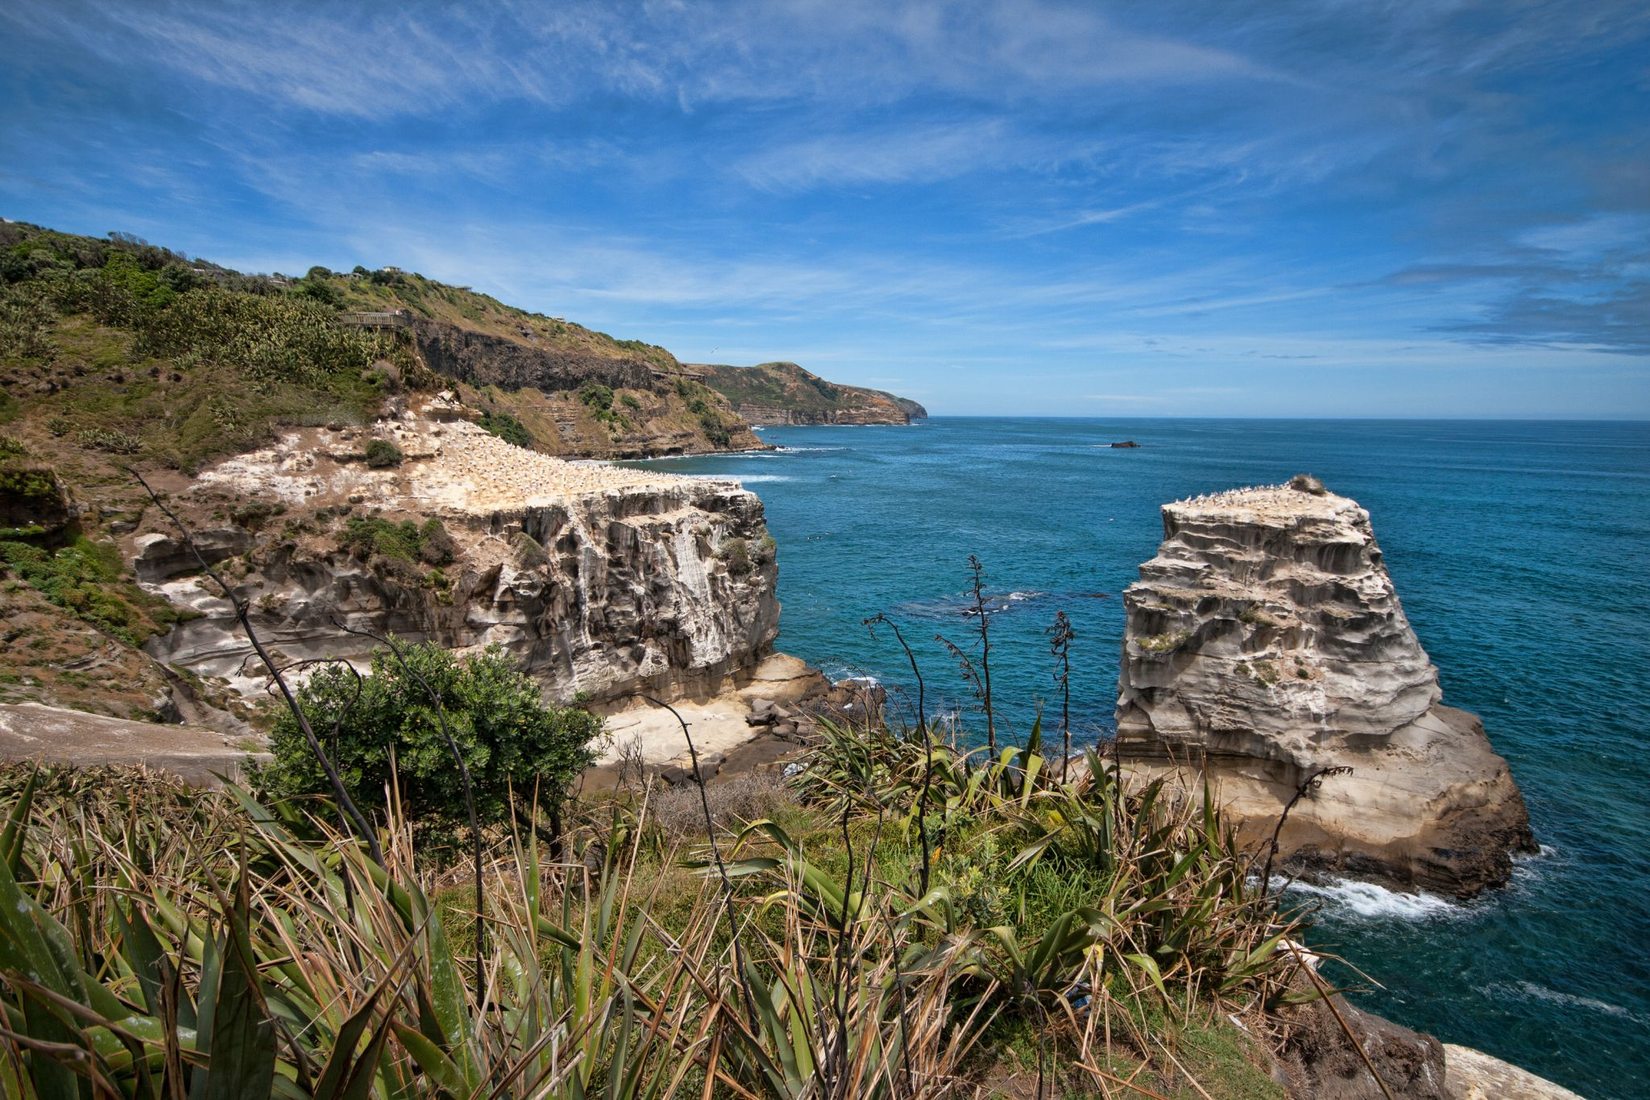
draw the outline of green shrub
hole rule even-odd
[[[377,516],[357,516],[349,519],[340,541],[340,548],[362,560],[380,563],[388,561],[411,565],[420,562],[434,566],[445,566],[456,558],[457,545],[438,518],[430,517],[420,524],[412,520],[396,522]],[[416,579],[416,571],[397,569],[393,572],[404,579]]]
[[[76,431],[74,437],[76,443],[84,448],[113,454],[126,455],[135,454],[141,447],[141,441],[136,437],[126,432],[114,429],[93,428]]]
[[[729,446],[732,441],[731,433],[718,415],[713,411],[708,411],[700,414],[699,419],[701,428],[709,441],[714,445],[724,447]]]
[[[394,443],[383,439],[372,439],[366,445],[363,452],[366,465],[372,468],[389,468],[398,466],[404,461],[405,455]]]
[[[585,710],[545,706],[537,685],[496,648],[462,659],[429,643],[402,648],[405,665],[386,649],[373,654],[370,674],[359,683],[352,671],[332,664],[317,671],[297,694],[305,715],[326,744],[352,797],[362,806],[383,806],[393,756],[402,805],[410,816],[453,825],[468,820],[461,778],[442,733],[442,717],[469,770],[482,824],[508,821],[512,796],[530,802],[536,792],[542,805],[559,804],[572,781],[595,759],[589,743],[600,732],[601,720]],[[270,738],[274,762],[257,775],[262,790],[279,795],[324,794],[331,788],[291,715],[282,713]]]
[[[0,541],[0,574],[10,573],[23,580],[51,602],[108,635],[133,646],[181,616],[165,600],[145,593],[126,577],[118,549],[113,544],[94,542],[82,536],[53,552],[18,541]]]
[[[419,526],[411,520],[396,523],[377,516],[359,516],[350,518],[340,542],[340,548],[364,560],[379,556],[411,561],[419,559],[421,540]]]
[[[62,491],[53,470],[46,467],[15,466],[0,470],[0,499],[9,509],[35,511],[60,508],[62,499]]]
[[[55,320],[55,314],[46,296],[33,288],[8,288],[0,292],[0,358],[36,359],[49,357],[54,349],[49,329]]]
[[[516,446],[531,449],[533,442],[531,434],[519,419],[509,414],[484,411],[477,422],[478,426],[501,439]]]
[[[724,542],[719,551],[719,555],[725,563],[729,574],[735,577],[744,577],[752,571],[753,565],[748,543],[743,538],[731,538]]]
[[[286,505],[281,501],[247,500],[235,506],[230,513],[231,519],[238,525],[254,531],[260,530],[274,517],[285,513]]]
[[[1151,636],[1138,639],[1137,644],[1140,649],[1146,652],[1157,654],[1166,653],[1179,648],[1190,636],[1190,631],[1180,630]]]
[[[580,402],[593,410],[600,411],[610,410],[614,397],[613,390],[608,386],[595,382],[588,382],[577,391]]]
[[[518,531],[511,537],[510,544],[518,564],[527,569],[540,569],[548,563],[549,556],[545,548],[535,539],[524,531]]]
[[[627,430],[630,426],[629,420],[621,413],[612,408],[615,397],[614,392],[609,386],[595,382],[587,382],[578,392],[579,401],[590,409],[597,421],[605,426],[612,432]]]
[[[294,293],[329,307],[338,308],[344,303],[338,290],[321,278],[308,277],[295,285]]]
[[[431,516],[419,529],[419,540],[418,553],[421,560],[428,564],[439,566],[450,564],[454,560],[456,553],[456,544],[439,519]]]

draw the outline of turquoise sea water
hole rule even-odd
[[[860,621],[880,611],[899,623],[921,659],[932,711],[969,700],[936,632],[969,649],[972,619],[964,616],[967,554],[981,557],[998,613],[991,616],[993,689],[1022,734],[1038,697],[1059,707],[1044,630],[1061,608],[1073,619],[1072,723],[1095,738],[1109,733],[1122,633],[1121,592],[1161,539],[1160,503],[1188,495],[1312,472],[1368,508],[1398,590],[1420,639],[1441,671],[1446,702],[1478,712],[1523,789],[1543,854],[1521,863],[1514,885],[1465,906],[1349,885],[1297,896],[1322,904],[1312,940],[1339,952],[1381,985],[1356,999],[1394,1019],[1517,1062],[1594,1098],[1650,1096],[1650,616],[1650,423],[1126,420],[938,418],[912,427],[784,428],[763,435],[785,451],[655,463],[678,473],[739,477],[763,498],[780,553],[781,647],[835,674],[872,674],[908,700],[913,677],[888,633],[872,636]],[[1105,446],[1126,438],[1143,444],[1130,451]]]

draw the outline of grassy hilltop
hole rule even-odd
[[[284,428],[365,425],[437,390],[455,389],[471,419],[512,443],[553,454],[601,457],[761,446],[723,398],[686,375],[667,351],[503,305],[490,297],[392,269],[338,274],[315,268],[302,278],[245,274],[118,234],[99,239],[0,221],[0,608],[9,624],[0,654],[0,702],[38,700],[130,718],[160,715],[175,678],[136,649],[187,613],[140,589],[112,541],[133,528],[148,501],[128,469],[141,471],[163,491],[181,489],[205,465],[270,443]],[[270,520],[268,502],[252,504],[199,521],[254,526]],[[347,323],[349,311],[405,312],[394,327],[364,327]]]
[[[400,391],[452,386],[479,415],[521,442],[548,453],[603,457],[758,445],[725,402],[685,375],[667,350],[507,306],[483,294],[391,269],[340,274],[317,267],[301,278],[243,274],[115,234],[105,241],[6,222],[0,230],[0,417],[31,435],[38,429],[86,449],[124,455],[187,471],[218,456],[264,443],[279,425],[369,421]],[[405,312],[396,327],[356,327],[342,322],[353,312]]]

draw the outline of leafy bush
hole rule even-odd
[[[719,415],[712,410],[708,410],[699,414],[699,422],[702,430],[710,442],[717,446],[725,447],[730,445],[732,440],[731,434]]]
[[[74,438],[76,443],[81,447],[113,454],[127,455],[136,454],[141,447],[141,440],[129,433],[115,429],[92,428],[76,431]]]
[[[51,355],[53,346],[50,336],[50,327],[55,319],[55,314],[44,295],[24,289],[8,288],[0,291],[0,356],[27,359],[45,358]]]
[[[676,386],[678,395],[686,402],[688,410],[695,415],[705,436],[716,446],[728,446],[731,442],[731,435],[716,406],[717,399],[714,391],[700,383],[686,379],[677,379]]]
[[[400,466],[405,457],[399,447],[389,440],[374,438],[367,443],[363,452],[366,465],[373,468],[388,468]]]
[[[615,398],[614,391],[606,385],[595,382],[587,382],[578,392],[579,401],[590,409],[596,420],[615,432],[628,429],[630,425],[629,419],[612,407]]]
[[[383,558],[410,563],[421,561],[433,565],[444,565],[453,562],[456,552],[456,544],[439,519],[432,517],[419,524],[412,520],[396,522],[377,516],[358,516],[350,519],[340,542],[340,548],[363,560]]]
[[[12,573],[40,592],[45,598],[108,635],[133,646],[180,617],[164,599],[142,592],[124,573],[119,552],[111,543],[96,543],[82,536],[54,552],[18,541],[0,541],[0,573]]]
[[[610,410],[614,397],[613,389],[603,384],[595,382],[587,382],[578,392],[579,401],[594,411],[605,411]]]
[[[511,444],[525,448],[531,448],[533,441],[531,434],[519,419],[509,414],[484,411],[476,424],[483,429]]]
[[[741,538],[732,538],[725,541],[720,548],[719,555],[725,563],[729,574],[735,577],[744,577],[752,571],[753,567],[750,551],[747,541]]]
[[[1068,784],[1029,745],[976,764],[919,731],[829,729],[807,772],[827,805],[798,806],[768,777],[749,777],[705,791],[721,844],[707,858],[700,791],[689,787],[602,800],[568,834],[569,855],[549,860],[533,834],[488,829],[478,883],[443,874],[403,813],[385,809],[382,864],[339,833],[329,802],[260,804],[239,788],[205,793],[142,770],[0,769],[0,806],[11,807],[0,871],[0,945],[0,1008],[13,1038],[0,1046],[0,1080],[22,1083],[23,1095],[74,1095],[75,1080],[93,1073],[111,1097],[184,1096],[192,1069],[208,1063],[221,1095],[289,1095],[496,1096],[825,1096],[925,1100],[983,1094],[1068,1096],[1135,1095],[1282,1098],[1244,1034],[1273,1030],[1272,1006],[1297,999],[1301,962],[1282,942],[1298,933],[1255,888],[1212,804],[1172,797],[1160,784],[1125,792],[1097,761]],[[413,716],[414,744],[398,744],[403,792],[426,787],[407,778],[411,760],[456,783],[416,680],[373,700]],[[912,849],[910,816],[922,800],[951,823],[928,885],[912,881],[930,853]],[[347,670],[334,668],[333,696],[347,704],[356,694]],[[468,756],[480,757],[471,725],[449,724]],[[366,711],[368,686],[349,712]]]
[[[409,815],[451,825],[467,821],[462,781],[441,729],[443,722],[463,757],[474,787],[478,817],[484,825],[508,820],[512,797],[557,806],[571,783],[595,759],[589,743],[600,733],[601,720],[585,710],[545,706],[538,686],[495,647],[463,659],[429,643],[401,648],[404,661],[385,648],[373,654],[370,674],[361,680],[347,667],[332,664],[319,669],[298,693],[301,707],[332,756],[352,797],[361,805],[382,805],[393,762],[403,807]],[[259,786],[277,795],[323,794],[331,788],[290,713],[281,714],[270,740],[274,762],[258,774]]]

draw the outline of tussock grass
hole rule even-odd
[[[988,760],[920,735],[833,728],[793,789],[755,778],[716,800],[717,848],[673,793],[646,788],[584,804],[559,861],[551,858],[530,821],[491,833],[482,865],[488,949],[480,976],[469,972],[476,916],[465,872],[432,863],[395,803],[380,824],[384,866],[335,831],[336,812],[323,802],[263,804],[239,788],[201,793],[149,772],[0,771],[0,1014],[0,1093],[16,1097],[234,1095],[409,1097],[649,1096],[822,1097],[1033,1095],[1045,1085],[1070,1095],[1198,1095],[1196,1080],[1248,1082],[1233,1095],[1270,1095],[1224,1014],[1252,1012],[1275,994],[1280,924],[1245,884],[1244,865],[1210,805],[1172,801],[1161,789],[1125,793],[1094,760],[1063,784],[1029,746]],[[920,777],[928,775],[928,827],[940,833],[926,890],[918,889]]]

